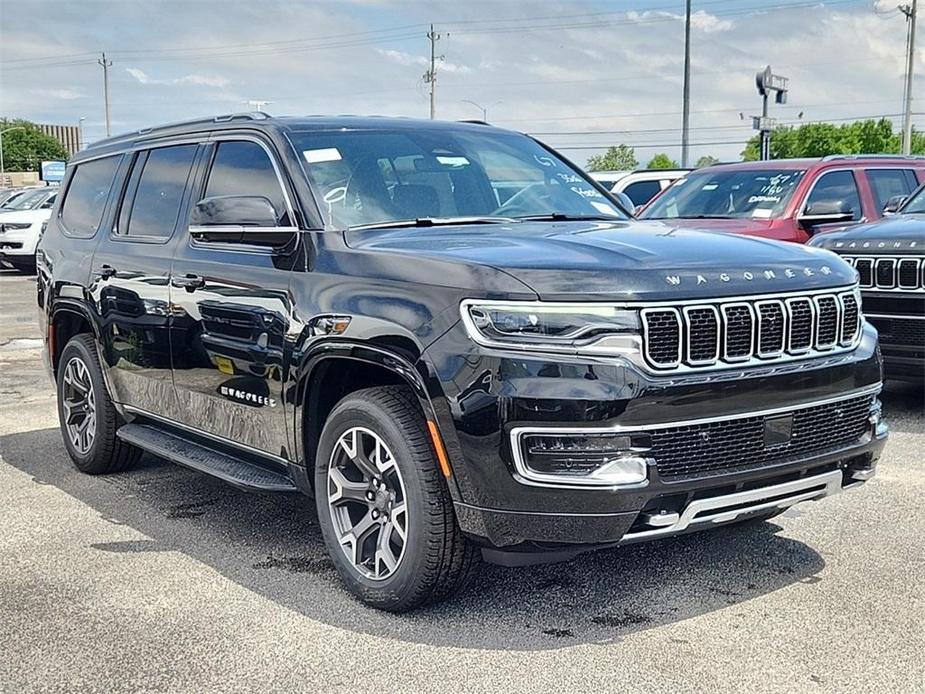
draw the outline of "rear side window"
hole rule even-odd
[[[866,172],[877,207],[881,212],[891,197],[899,195],[909,195],[918,185],[914,172],[910,169],[870,169]]]
[[[117,230],[120,235],[158,239],[170,238],[176,226],[187,184],[198,145],[180,145],[155,149],[138,153],[132,168],[120,213]]]
[[[267,198],[275,209],[281,226],[288,226],[290,222],[283,192],[278,176],[266,151],[257,143],[249,141],[225,141],[218,144],[206,187],[205,197],[230,196],[261,196]]]
[[[818,179],[807,200],[806,207],[819,202],[835,202],[840,201],[846,204],[852,213],[852,219],[856,221],[861,218],[862,214],[861,204],[857,186],[853,173],[846,170],[825,173]]]
[[[105,206],[121,156],[113,156],[86,162],[77,166],[71,178],[61,210],[61,218],[66,231],[69,235],[86,238],[92,237],[96,232],[101,222]]]
[[[659,193],[661,189],[660,181],[654,180],[652,181],[638,181],[627,186],[623,191],[632,201],[637,206],[643,205],[650,201],[653,197]]]

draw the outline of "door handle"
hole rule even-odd
[[[198,275],[188,274],[182,277],[177,277],[173,279],[174,286],[181,287],[190,292],[203,287],[205,284],[205,279]]]
[[[108,279],[118,274],[115,268],[107,264],[103,264],[100,269],[98,276],[99,279],[104,280]]]

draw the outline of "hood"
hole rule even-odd
[[[922,253],[925,246],[925,214],[891,216],[877,222],[852,226],[841,230],[816,235],[810,240],[811,245],[829,249],[840,253],[859,252],[898,252],[909,251]]]
[[[513,275],[545,300],[672,300],[721,297],[843,286],[855,282],[855,271],[829,251],[753,237],[709,233],[673,228],[657,222],[529,222],[506,225],[481,225],[346,231],[347,245],[361,251],[398,253],[422,260],[429,258],[490,267]]]
[[[39,210],[0,210],[0,225],[7,222],[14,223],[33,223],[43,221],[49,218],[51,213],[51,209],[43,209]]]

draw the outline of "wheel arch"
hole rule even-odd
[[[79,334],[91,334],[97,342],[99,338],[99,330],[89,311],[80,304],[69,302],[59,302],[54,307],[49,318],[49,340],[48,349],[49,359],[53,373],[57,374],[58,365],[61,353],[70,339]]]

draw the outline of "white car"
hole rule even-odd
[[[0,259],[22,272],[31,273],[35,271],[35,250],[41,234],[43,224],[49,219],[57,194],[55,189],[41,189],[28,196],[22,196],[16,201],[20,204],[0,209]]]
[[[622,193],[629,197],[637,209],[647,203],[676,180],[683,177],[689,173],[688,169],[651,169],[634,171],[613,171],[591,172],[590,176],[607,187],[613,194]]]

